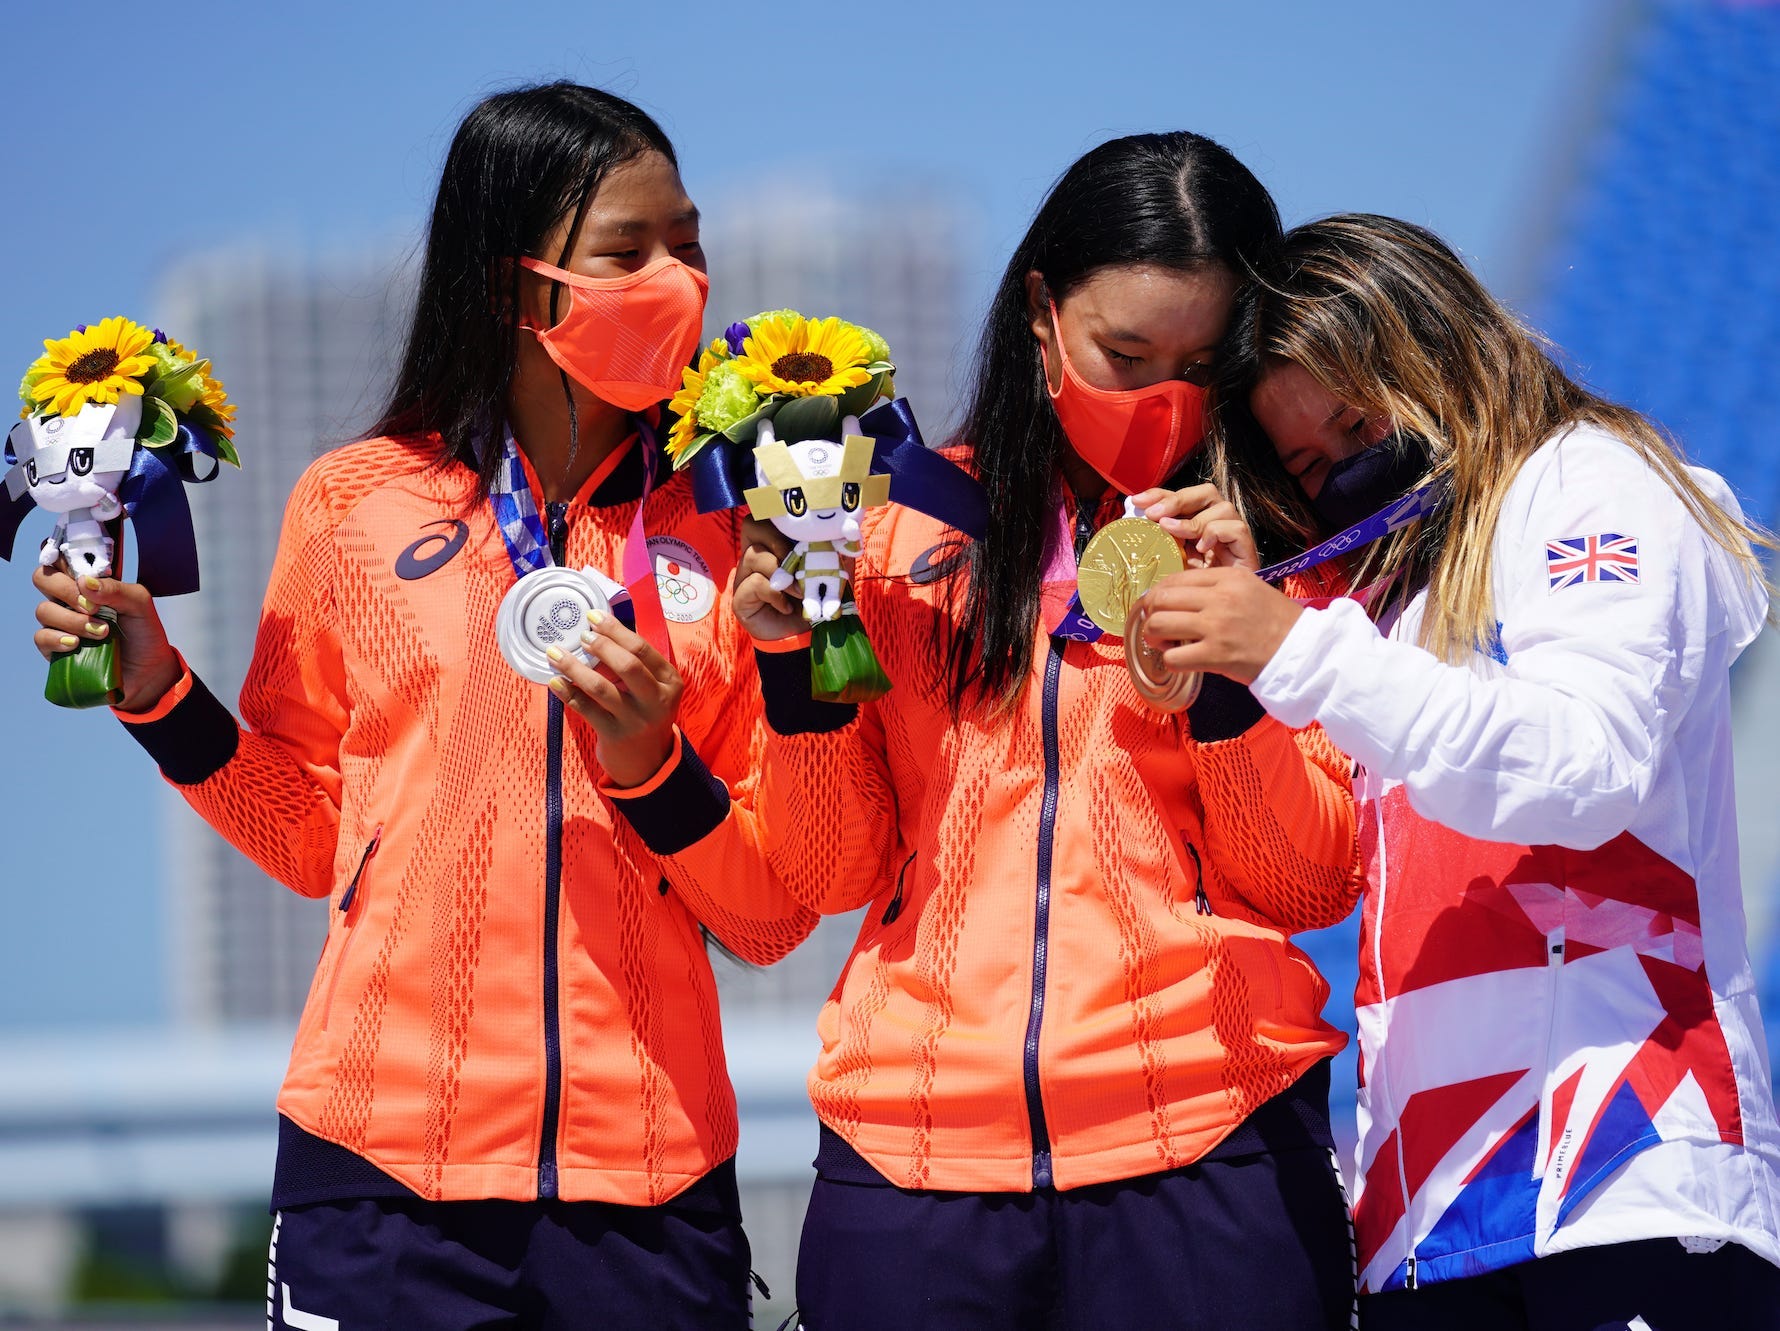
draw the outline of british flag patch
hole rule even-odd
[[[1549,589],[1553,591],[1583,583],[1639,583],[1638,543],[1635,537],[1607,533],[1603,534],[1547,541],[1546,549]]]

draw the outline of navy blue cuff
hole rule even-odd
[[[717,828],[729,814],[730,798],[726,785],[712,774],[683,734],[680,741],[680,758],[673,770],[656,787],[639,796],[612,798],[613,805],[639,835],[652,853],[663,856],[673,855],[689,847]]]
[[[186,786],[199,785],[231,762],[238,748],[240,733],[235,718],[194,673],[189,693],[158,720],[125,724],[124,730],[142,746],[170,782]]]
[[[1192,739],[1200,743],[1212,743],[1237,737],[1248,730],[1267,714],[1247,687],[1224,676],[1208,672],[1203,677],[1199,696],[1186,710]]]
[[[819,701],[811,697],[811,649],[778,653],[755,651],[766,718],[772,730],[782,736],[829,733],[850,724],[857,716],[857,704]]]

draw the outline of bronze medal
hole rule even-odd
[[[1143,628],[1149,612],[1147,604],[1141,602],[1133,608],[1125,626],[1124,639],[1126,664],[1135,689],[1148,705],[1159,711],[1174,712],[1188,708],[1199,695],[1202,672],[1173,670],[1164,664],[1161,652],[1143,642]]]
[[[1180,545],[1155,523],[1144,518],[1128,517],[1115,520],[1097,532],[1087,546],[1078,566],[1078,591],[1084,611],[1095,624],[1109,634],[1123,634],[1131,611],[1141,596],[1162,577],[1184,570],[1184,560]]]

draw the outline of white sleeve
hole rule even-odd
[[[1333,740],[1373,772],[1404,783],[1411,805],[1424,816],[1479,839],[1592,849],[1626,830],[1654,781],[1661,758],[1700,683],[1711,636],[1724,628],[1734,566],[1712,544],[1665,482],[1623,443],[1590,430],[1553,442],[1528,461],[1507,497],[1492,547],[1504,669],[1492,674],[1446,664],[1412,643],[1385,639],[1352,600],[1304,614],[1252,688],[1257,699],[1288,726],[1320,721]],[[1586,541],[1620,536],[1635,542],[1636,581],[1565,578],[1565,558],[1548,559],[1548,543]]]

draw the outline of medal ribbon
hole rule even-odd
[[[1445,479],[1436,477],[1368,517],[1298,555],[1259,570],[1258,577],[1273,584],[1375,542],[1434,512],[1445,499]],[[1042,604],[1050,636],[1095,643],[1107,635],[1086,615],[1075,587],[1077,573],[1071,525],[1065,502],[1060,497],[1056,509],[1052,552],[1045,571]]]
[[[1065,492],[1060,494],[1053,510],[1053,527],[1050,553],[1043,576],[1041,592],[1041,608],[1050,636],[1078,642],[1096,642],[1105,636],[1104,631],[1085,613],[1077,587],[1078,570],[1074,547],[1073,525]]]
[[[658,460],[662,456],[655,428],[649,421],[639,417],[637,423],[644,468],[643,492],[638,502],[622,554],[621,576],[630,594],[631,603],[635,610],[635,630],[670,662],[674,661],[674,653],[660,596],[660,589],[648,551],[644,522],[644,510],[653,487]]]
[[[643,454],[644,484],[623,550],[621,574],[629,599],[614,598],[613,613],[671,661],[674,654],[648,550],[643,513],[653,488],[659,447],[654,427],[640,416],[634,420],[638,429],[599,464],[586,487],[589,494],[596,492],[639,441]],[[516,443],[509,428],[503,436],[503,457],[490,490],[490,504],[515,572],[520,578],[554,564],[544,525]]]

